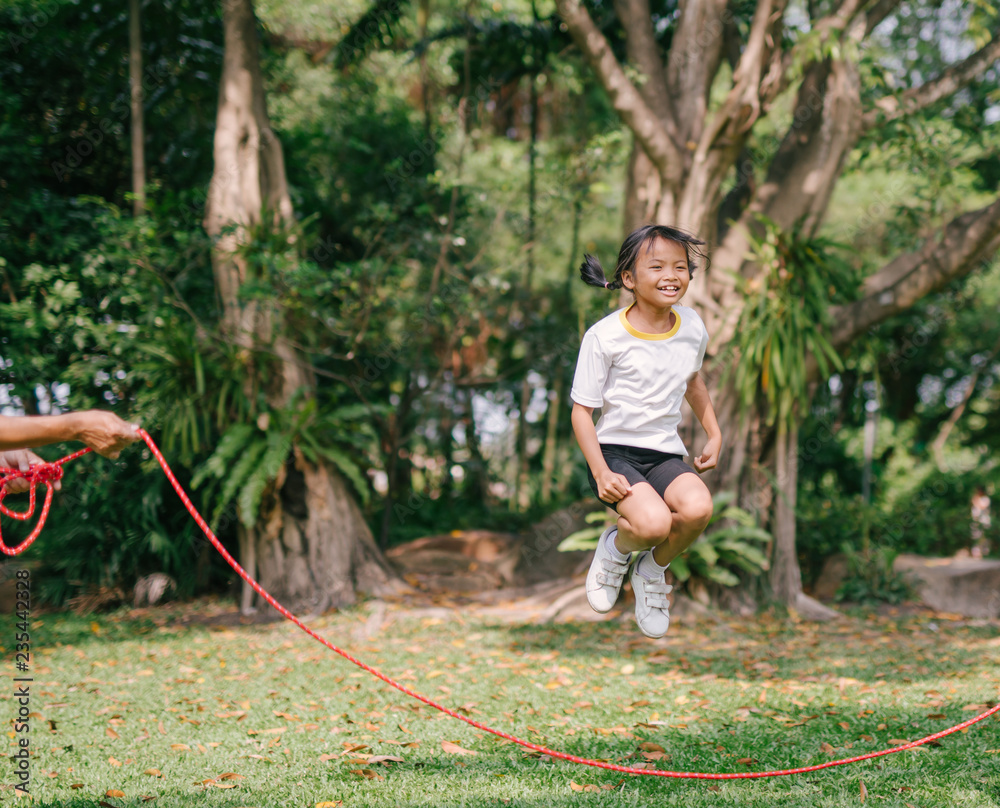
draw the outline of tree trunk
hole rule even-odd
[[[265,391],[270,408],[284,408],[300,390],[308,397],[315,396],[315,377],[282,334],[282,310],[266,302],[242,302],[239,293],[250,272],[245,255],[239,254],[252,228],[286,229],[293,221],[281,146],[270,126],[258,53],[256,23],[251,0],[223,0],[225,47],[214,146],[214,170],[208,197],[205,226],[215,241],[212,255],[213,271],[223,310],[223,329],[251,355],[256,348],[265,347],[280,358],[276,376],[255,379],[254,386]],[[379,593],[393,582],[393,574],[377,549],[359,508],[339,473],[325,462],[315,466],[293,445],[283,471],[264,496],[255,526],[241,539],[241,551],[251,564],[255,562],[261,584],[292,609],[320,611],[353,603],[357,589]],[[252,362],[248,362],[251,378],[259,376]],[[243,608],[250,609],[250,598],[244,594]]]
[[[796,518],[798,467],[798,430],[797,419],[793,417],[788,424],[778,421],[775,450],[777,486],[774,502],[773,534],[774,538],[770,579],[774,598],[808,620],[823,621],[839,618],[839,613],[823,605],[803,593],[796,547]]]
[[[129,0],[129,53],[131,136],[133,210],[135,216],[141,215],[145,208],[145,194],[146,174],[144,152],[144,132],[141,33],[140,0]]]
[[[514,487],[509,506],[512,511],[525,511],[530,506],[528,440],[528,429],[527,412],[532,396],[532,389],[527,377],[521,383],[520,400],[518,410],[514,478]]]
[[[562,373],[558,372],[549,395],[545,441],[543,454],[540,499],[541,505],[548,505],[551,500],[551,496],[554,479],[557,454],[559,417],[562,404],[564,382]]]
[[[773,594],[781,602],[792,603],[802,590],[800,569],[797,559],[795,540],[795,515],[797,499],[797,447],[798,429],[795,423],[788,424],[778,422],[776,445],[776,460],[777,494],[775,501],[773,527],[774,543],[770,576]]]

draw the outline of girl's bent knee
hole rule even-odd
[[[693,497],[689,502],[685,504],[684,512],[687,519],[693,522],[698,522],[707,525],[713,516],[714,510],[714,505],[711,496],[707,494],[703,496]]]
[[[633,525],[633,530],[636,540],[644,544],[648,547],[654,547],[666,540],[669,535],[672,521],[669,515],[646,518]]]

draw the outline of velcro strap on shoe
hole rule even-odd
[[[595,577],[598,583],[603,585],[616,586],[620,585],[628,568],[628,564],[622,564],[617,562],[612,559],[605,558],[601,560],[601,565],[604,571],[597,573]]]
[[[668,609],[668,603],[666,597],[672,590],[672,586],[662,583],[648,583],[643,587],[644,595],[645,605],[652,608],[664,609]]]

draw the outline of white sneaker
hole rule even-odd
[[[635,611],[637,624],[641,632],[649,638],[662,638],[668,631],[670,620],[667,596],[672,590],[672,586],[666,584],[663,576],[653,581],[648,580],[638,573],[638,568],[643,559],[651,551],[646,551],[639,554],[632,568],[630,579],[636,602]]]
[[[624,576],[628,569],[628,558],[623,563],[613,558],[605,543],[613,533],[617,533],[617,526],[611,526],[602,533],[586,579],[586,590],[588,602],[597,613],[607,613],[612,609],[618,597]]]

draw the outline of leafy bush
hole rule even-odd
[[[754,518],[750,513],[732,504],[735,495],[731,492],[720,492],[713,497],[714,514],[704,534],[683,554],[671,562],[670,570],[681,583],[697,578],[729,587],[737,585],[740,581],[737,570],[757,576],[768,568],[768,560],[758,544],[770,541],[770,534],[756,525]],[[557,548],[561,551],[588,550],[596,548],[597,542],[605,526],[605,512],[597,511],[587,516],[586,521],[597,526],[578,531],[566,537]]]
[[[870,548],[858,551],[845,541],[841,548],[847,560],[848,574],[836,593],[835,600],[867,604],[882,603],[899,604],[914,597],[914,590],[907,578],[894,570],[893,564],[898,552],[889,547]]]
[[[39,567],[35,577],[38,600],[60,607],[74,597],[101,587],[127,592],[140,576],[162,571],[177,581],[181,597],[191,596],[199,587],[221,582],[224,576],[215,553],[198,555],[201,533],[178,503],[175,494],[146,449],[131,449],[115,462],[91,454],[67,465],[62,491],[56,494],[50,517],[38,541],[24,554],[25,561],[37,560]],[[4,520],[5,541],[10,544],[23,537],[34,523],[24,526]],[[22,511],[25,505],[10,498],[6,503]],[[58,453],[48,449],[44,456],[53,460]],[[186,476],[178,470],[183,485]],[[125,511],[122,503],[129,503],[129,511]]]

